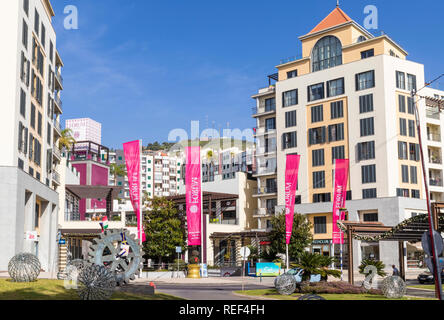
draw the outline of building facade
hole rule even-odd
[[[89,118],[81,118],[77,119],[67,119],[65,122],[65,127],[72,130],[72,134],[73,138],[77,141],[91,141],[97,144],[101,145],[101,123],[100,123]]]
[[[334,181],[335,159],[350,159],[347,199],[348,219],[352,221],[378,221],[389,226],[394,226],[412,215],[426,213],[426,207],[418,140],[415,123],[414,104],[411,91],[425,87],[424,65],[407,60],[407,52],[387,35],[374,36],[354,21],[337,7],[309,33],[299,38],[302,45],[302,58],[277,65],[277,74],[268,77],[276,81],[252,96],[256,102],[253,116],[257,121],[256,137],[257,143],[258,209],[264,223],[259,226],[267,229],[267,223],[272,215],[283,210],[285,203],[285,192],[284,187],[286,154],[301,154],[295,212],[305,213],[313,223],[314,242],[310,250],[332,256],[339,254],[339,248],[332,245],[332,204]],[[419,110],[422,140],[424,145],[430,188],[434,200],[442,200],[442,158],[441,142],[442,116],[426,107],[424,99],[415,98]],[[398,261],[396,244],[380,242],[375,244],[355,241],[355,267],[363,258],[372,257],[382,260],[388,266]],[[424,89],[420,95],[431,94],[430,89]],[[436,91],[436,95],[442,96],[442,92]]]
[[[6,270],[9,259],[18,252],[29,252],[37,254],[45,271],[53,271],[56,267],[57,250],[56,245],[58,202],[58,190],[60,186],[61,155],[58,146],[60,135],[60,117],[62,113],[61,92],[63,88],[63,80],[61,76],[62,61],[56,47],[56,34],[52,25],[54,12],[49,0],[20,0],[16,1],[2,1],[0,5],[1,27],[5,31],[3,41],[3,59],[0,63],[2,71],[0,78],[1,85],[0,94],[6,107],[0,120],[2,131],[0,142],[3,148],[0,157],[0,197],[2,205],[0,212],[0,229],[4,245],[3,254],[0,260],[0,270]],[[37,241],[25,239],[25,232],[37,232]]]

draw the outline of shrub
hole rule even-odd
[[[382,294],[382,291],[377,289],[372,289],[368,290],[363,287],[357,287],[346,282],[342,281],[336,281],[334,282],[324,282],[310,283],[310,285],[306,286],[299,287],[300,292],[304,294],[310,294],[308,293],[317,294],[323,294],[321,293],[328,294],[373,294],[378,295]]]

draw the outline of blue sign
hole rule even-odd
[[[280,274],[281,264],[279,263],[256,263],[256,276],[279,276]]]
[[[59,240],[59,244],[62,245],[66,244],[66,239],[60,238]]]
[[[182,248],[179,246],[177,247],[176,248],[176,253],[181,253],[182,252]]]
[[[200,274],[202,278],[206,278],[208,277],[208,273],[207,264],[203,264],[202,262],[200,270]]]

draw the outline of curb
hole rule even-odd
[[[271,300],[276,301],[280,299],[269,298],[257,296],[252,296],[240,294],[233,291],[231,293],[236,296],[249,298],[255,300]]]

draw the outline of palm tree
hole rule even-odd
[[[117,177],[124,177],[126,174],[126,166],[123,164],[117,165],[116,163],[112,163],[110,166],[110,174],[113,175],[114,179],[114,185],[118,184],[117,183]]]
[[[324,281],[329,275],[334,277],[339,278],[341,274],[339,270],[334,270],[327,268],[334,262],[334,258],[330,257],[326,257],[319,254],[312,253],[304,251],[299,257],[299,263],[292,264],[292,268],[300,268],[304,270],[302,277],[302,285],[308,285],[312,274],[320,274]]]
[[[59,140],[59,149],[62,150],[66,149],[69,150],[71,149],[72,145],[76,143],[76,141],[73,137],[72,134],[72,130],[68,128],[66,128],[61,131],[61,136]]]

